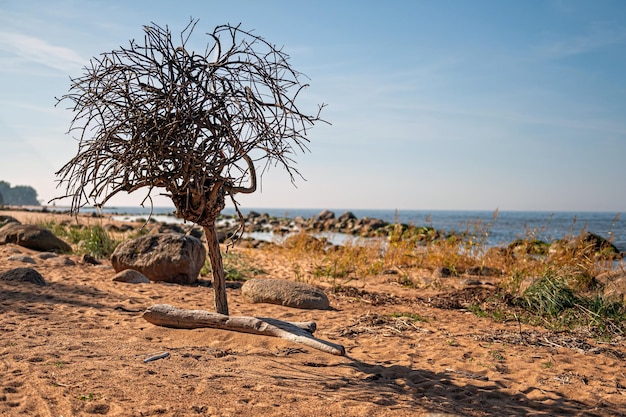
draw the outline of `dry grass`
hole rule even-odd
[[[492,222],[468,224],[467,231],[451,235],[428,228],[409,228],[396,224],[389,236],[378,238],[347,238],[341,246],[331,244],[328,240],[303,233],[288,236],[280,245],[270,245],[260,250],[271,251],[271,256],[281,258],[284,266],[292,271],[294,281],[329,284],[337,291],[348,286],[358,286],[359,280],[378,279],[417,289],[432,287],[443,291],[448,290],[445,280],[436,278],[436,272],[444,270],[451,276],[490,275],[485,278],[496,284],[495,293],[487,292],[485,298],[463,303],[456,300],[449,300],[441,305],[459,306],[480,315],[502,320],[523,317],[525,321],[558,330],[584,327],[596,335],[620,335],[626,332],[626,309],[623,304],[605,298],[596,276],[608,271],[624,270],[624,263],[606,250],[606,247],[590,241],[584,231],[578,236],[569,235],[551,245],[536,240],[536,231],[528,231],[525,236],[505,247],[489,247],[488,242]],[[121,232],[98,223],[80,226],[71,222],[48,222],[38,223],[73,244],[75,253],[88,253],[97,257],[108,257],[118,243],[146,231]],[[264,273],[263,268],[256,266],[254,258],[235,251],[224,254],[224,262],[228,280],[243,281]]]
[[[350,238],[341,246],[334,246],[323,240],[304,233],[291,236],[281,245],[271,249],[274,256],[282,256],[293,271],[296,280],[314,283],[329,283],[335,288],[348,285],[358,285],[359,280],[380,277],[404,286],[418,289],[433,285],[442,290],[446,289],[442,279],[424,279],[443,269],[451,276],[490,275],[486,279],[495,283],[495,303],[491,300],[481,300],[497,306],[486,311],[477,304],[471,304],[468,309],[477,314],[490,316],[499,320],[513,320],[523,316],[525,321],[558,330],[584,328],[597,335],[622,335],[626,330],[626,309],[623,304],[604,298],[601,286],[595,278],[603,272],[625,269],[623,262],[603,247],[599,248],[588,240],[584,230],[579,236],[569,235],[551,245],[536,239],[537,230],[527,231],[525,236],[505,247],[489,247],[488,242],[491,226],[498,216],[496,211],[491,222],[477,222],[469,224],[465,232],[452,235],[436,233],[425,227],[420,234],[409,234],[403,226],[397,224],[388,238]]]

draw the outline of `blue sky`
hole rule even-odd
[[[297,155],[297,167],[306,179],[292,185],[287,174],[279,168],[267,172],[257,193],[237,198],[244,207],[343,208],[588,211],[625,211],[626,207],[626,7],[625,1],[532,0],[456,1],[227,1],[77,1],[0,0],[0,179],[15,185],[32,185],[44,202],[64,192],[56,188],[54,173],[77,152],[76,141],[66,132],[73,114],[62,105],[55,108],[56,99],[68,91],[70,76],[79,76],[91,57],[127,45],[130,39],[142,37],[142,25],[154,22],[179,32],[192,16],[200,20],[195,40],[201,48],[206,42],[202,34],[223,23],[239,24],[281,47],[290,55],[293,67],[311,78],[302,103],[314,111],[317,103],[328,103],[322,116],[333,125],[317,125],[309,134],[311,152]],[[142,192],[112,200],[114,205],[135,205],[144,198]],[[156,197],[156,205],[169,205],[167,199]]]

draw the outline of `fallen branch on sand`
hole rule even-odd
[[[166,327],[183,329],[206,328],[215,328],[269,336],[278,337],[329,353],[336,355],[345,355],[345,350],[343,346],[316,338],[311,334],[316,330],[315,322],[288,322],[275,319],[239,316],[231,316],[200,310],[184,310],[165,304],[158,304],[150,307],[143,313],[143,318],[153,324]]]
[[[151,362],[156,360],[168,358],[170,355],[170,353],[169,352],[165,352],[163,353],[149,357],[143,360],[144,364],[145,363]]]

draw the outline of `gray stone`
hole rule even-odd
[[[319,221],[323,221],[335,219],[335,213],[329,210],[324,210],[318,214],[317,218]]]
[[[45,286],[46,284],[45,280],[39,272],[34,269],[30,268],[15,268],[0,274],[0,280],[3,281],[26,282],[32,283],[38,285]]]
[[[484,283],[480,281],[475,279],[464,279],[460,281],[460,284],[466,286],[479,286],[483,284]]]
[[[191,236],[174,233],[147,235],[121,243],[115,250],[111,257],[111,263],[116,272],[120,272],[126,269],[132,269],[142,273],[152,281],[159,281],[183,284],[190,284],[196,281],[206,259],[206,251],[201,241]]]
[[[126,269],[118,273],[113,277],[113,281],[126,283],[133,284],[139,284],[150,283],[150,280],[142,273],[135,270],[130,269]]]
[[[45,261],[47,265],[60,266],[74,266],[77,264],[73,260],[65,256],[61,256],[59,257],[55,257],[49,258]]]
[[[84,254],[82,259],[82,263],[92,265],[99,265],[102,263],[95,258],[95,257],[88,254]]]
[[[449,268],[445,267],[439,267],[434,270],[432,274],[433,278],[437,279],[438,278],[446,278],[450,277],[454,274],[453,273]]]
[[[36,262],[32,257],[25,255],[13,255],[8,258],[9,261],[17,261],[25,263],[36,264]]]
[[[274,304],[303,309],[329,309],[329,300],[325,293],[320,289],[304,283],[299,283],[286,280],[272,279],[252,279],[243,283],[242,290],[242,295],[248,302],[255,303],[265,303]]]
[[[357,219],[355,215],[352,212],[348,211],[339,216],[338,221],[342,222],[350,220],[355,220]]]
[[[71,252],[72,248],[67,243],[56,237],[53,233],[48,230],[35,225],[24,225],[17,223],[11,222],[0,228],[0,244],[6,244],[13,243],[34,250],[48,252]]]
[[[493,267],[483,266],[480,266],[476,267],[472,267],[467,269],[466,272],[468,275],[479,276],[500,276],[502,273],[502,271],[498,269]]]
[[[10,223],[15,223],[20,224],[20,222],[18,220],[11,216],[4,215],[0,215],[0,227],[2,227]]]

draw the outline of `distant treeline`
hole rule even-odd
[[[0,205],[27,205],[36,206],[40,205],[37,199],[37,193],[35,189],[29,186],[17,186],[13,187],[8,183],[4,181],[0,181]]]

